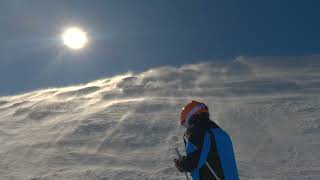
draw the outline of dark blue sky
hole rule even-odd
[[[61,86],[84,82],[129,71],[141,71],[149,68],[166,65],[178,66],[183,64],[220,59],[229,60],[237,56],[297,56],[319,54],[320,30],[320,2],[314,1],[276,0],[261,1],[231,0],[204,0],[200,1],[192,0],[126,0],[75,0],[71,1],[55,0],[8,0],[0,2],[0,84],[0,95],[4,95],[25,92],[30,90],[55,86]],[[78,25],[84,28],[89,34],[91,38],[89,46],[81,52],[74,52],[64,48],[59,37],[62,29],[70,25]]]

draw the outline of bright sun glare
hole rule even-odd
[[[81,49],[87,44],[88,40],[87,34],[81,29],[77,27],[70,27],[65,30],[62,35],[62,39],[64,44],[65,45],[70,48],[76,50]]]

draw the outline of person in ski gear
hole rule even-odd
[[[210,120],[208,107],[203,103],[195,101],[192,101],[185,106],[181,111],[180,120],[181,125],[187,129],[184,135],[184,140],[186,151],[186,156],[181,156],[180,158],[174,159],[175,167],[181,172],[190,172],[193,180],[238,180],[239,178],[231,140],[228,134],[223,130],[214,122]]]

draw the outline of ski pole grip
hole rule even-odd
[[[179,158],[181,157],[180,151],[179,150],[177,146],[175,149],[176,153]],[[185,173],[186,179],[189,180],[189,177],[186,171]]]
[[[176,153],[179,158],[181,157],[181,155],[177,147],[175,149]]]

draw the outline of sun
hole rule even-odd
[[[83,49],[81,48],[85,47],[88,42],[88,40],[87,33],[80,28],[78,27],[68,27],[62,34],[62,36],[63,44],[71,49],[76,50]]]

